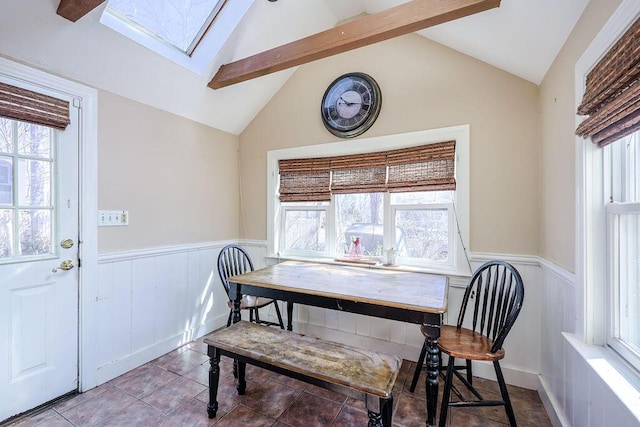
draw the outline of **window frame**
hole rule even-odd
[[[59,254],[59,247],[54,243],[59,240],[57,225],[59,212],[55,207],[55,201],[57,197],[58,183],[57,165],[58,161],[58,134],[59,130],[39,124],[23,122],[15,119],[5,118],[10,121],[13,129],[12,144],[12,151],[0,153],[2,157],[11,159],[11,181],[12,202],[7,204],[0,204],[0,209],[12,211],[13,222],[12,239],[9,243],[12,247],[12,256],[0,259],[0,264],[13,264],[40,260],[55,259]],[[27,210],[50,211],[50,228],[49,232],[50,244],[46,253],[24,255],[19,253],[20,245],[20,212]],[[49,182],[48,187],[49,203],[45,205],[29,205],[21,203],[20,199],[21,177],[19,170],[21,160],[32,160],[49,164]],[[49,133],[49,155],[38,155],[20,154],[18,147],[18,128],[20,124],[31,126],[36,126],[46,129]]]
[[[454,193],[454,212],[457,216],[456,224],[459,229],[454,238],[453,261],[450,265],[420,265],[420,269],[429,272],[465,276],[469,276],[471,272],[464,252],[469,246],[469,163],[470,125],[456,126],[368,138],[360,138],[349,141],[349,145],[342,142],[335,142],[267,151],[267,257],[281,259],[285,257],[278,251],[283,238],[278,227],[274,226],[282,224],[283,208],[278,198],[278,160],[285,159],[333,156],[370,153],[380,151],[406,148],[452,140],[456,140],[456,189]],[[327,241],[327,248],[332,248],[333,242]],[[391,236],[384,235],[385,241],[390,241]],[[330,219],[334,214],[333,209],[329,209]],[[318,260],[313,257],[302,257],[311,260]],[[390,209],[382,214],[391,215]]]
[[[150,50],[199,75],[203,75],[210,66],[210,62],[222,49],[224,45],[253,3],[253,0],[232,0],[224,4],[219,13],[209,25],[190,55],[170,44],[146,32],[133,27],[106,8],[101,15],[99,22],[112,30],[117,32]],[[223,23],[217,26],[216,22]]]
[[[389,231],[391,235],[390,242],[397,242],[395,233],[397,229],[396,222],[396,212],[401,211],[419,210],[422,211],[435,211],[446,210],[448,217],[447,225],[448,231],[448,235],[451,236],[450,242],[453,242],[455,247],[455,241],[457,238],[455,231],[455,209],[453,203],[449,203],[437,202],[439,203],[417,204],[390,204]],[[455,249],[449,254],[447,262],[427,261],[423,261],[419,258],[402,256],[398,255],[397,259],[399,264],[403,265],[420,267],[425,266],[434,269],[444,268],[447,269],[453,269],[456,264],[457,253]]]
[[[611,183],[605,166],[607,162],[608,150],[599,148],[588,140],[576,136],[574,140],[576,157],[576,259],[575,263],[576,279],[576,314],[575,333],[588,344],[603,346],[609,350],[607,354],[623,367],[629,366],[628,360],[608,346],[608,338],[611,332],[611,315],[609,307],[611,279],[607,264],[610,260],[610,247],[606,206],[609,202]],[[576,109],[581,103],[585,90],[585,82],[588,73],[640,15],[640,3],[634,0],[624,0],[577,62],[574,69],[574,101]],[[575,115],[576,128],[585,118]]]
[[[621,289],[619,241],[620,235],[620,217],[626,215],[640,215],[640,201],[627,201],[628,193],[625,166],[628,160],[623,148],[618,141],[604,148],[603,161],[605,191],[604,198],[609,201],[604,207],[606,222],[607,255],[606,260],[607,281],[606,285],[606,312],[607,326],[605,338],[606,344],[640,372],[640,351],[632,349],[623,340],[619,338],[621,329],[619,307],[619,301]],[[640,131],[637,131],[635,137],[640,141]]]
[[[281,206],[280,227],[278,231],[285,229],[286,213],[288,211],[305,211],[324,212],[327,224],[332,222],[330,219],[331,211],[329,202],[318,202],[319,204],[315,206],[307,205],[303,203],[296,203],[290,202],[285,206]],[[290,255],[303,257],[318,256],[329,257],[330,253],[329,249],[330,247],[329,236],[326,236],[325,245],[325,251],[309,251],[295,250],[289,251]],[[285,238],[284,233],[279,233],[280,237],[278,245],[278,249],[284,247],[285,243]]]

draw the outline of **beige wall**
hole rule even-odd
[[[575,140],[574,132],[576,123],[575,82],[575,64],[605,23],[620,4],[621,0],[591,0],[578,23],[552,65],[540,87],[540,108],[542,112],[541,127],[542,166],[541,183],[541,229],[540,250],[543,257],[573,272],[575,271],[575,228],[576,224],[575,157]]]
[[[243,238],[266,239],[266,151],[275,149],[337,141],[324,127],[320,119],[320,104],[324,91],[333,79],[346,72],[361,71],[372,75],[381,86],[383,101],[381,113],[376,123],[362,137],[385,135],[464,124],[471,125],[471,227],[470,246],[471,251],[519,254],[539,254],[539,133],[538,86],[433,42],[412,34],[302,66],[240,136],[240,155],[244,226]]]
[[[98,208],[109,210],[127,209],[130,215],[130,225],[125,227],[99,227],[99,252],[103,253],[237,238],[239,233],[238,208],[238,137],[101,90],[98,99]]]

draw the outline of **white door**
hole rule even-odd
[[[64,132],[0,117],[0,421],[33,408],[78,388],[78,233],[79,228],[78,207],[78,161],[79,137],[78,112],[71,101],[71,123]],[[44,92],[62,98],[60,94]]]

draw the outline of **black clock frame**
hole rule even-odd
[[[323,96],[320,110],[323,123],[327,130],[336,136],[343,138],[352,138],[360,135],[369,129],[376,120],[381,110],[382,98],[380,87],[376,81],[370,75],[360,72],[350,72],[342,75],[334,80],[327,88]],[[344,84],[343,80],[351,80],[356,81],[366,86],[371,96],[370,104],[366,104],[367,107],[362,106],[359,113],[364,111],[366,118],[360,122],[355,119],[353,125],[345,125],[338,127],[333,123],[337,120],[344,120],[346,124],[350,119],[339,117],[336,104],[325,105],[328,101],[328,97],[333,91],[337,87]],[[354,90],[360,93],[354,85],[348,90]]]

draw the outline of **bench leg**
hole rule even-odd
[[[246,368],[246,363],[244,362],[240,362],[236,360],[238,377],[237,375],[237,390],[239,395],[244,395],[246,388],[245,374]]]
[[[393,401],[393,397],[389,396],[388,398],[380,398],[378,404],[379,408],[379,412],[368,409],[368,416],[369,418],[368,427],[392,427],[392,419]]]
[[[216,416],[218,407],[217,396],[219,381],[219,377],[220,371],[219,367],[220,357],[220,353],[219,349],[208,346],[208,354],[210,357],[209,382],[209,403],[207,406],[208,417],[213,418]]]
[[[392,427],[393,402],[393,396],[391,395],[386,399],[380,399],[381,401],[380,406],[381,404],[382,425],[385,427]]]

